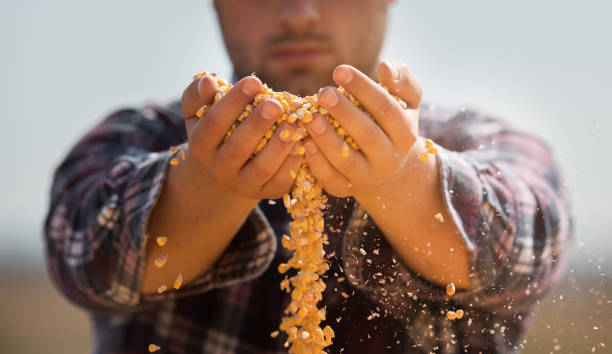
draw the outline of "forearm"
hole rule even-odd
[[[443,286],[453,281],[458,288],[468,288],[470,284],[469,275],[469,266],[466,246],[446,209],[440,185],[440,178],[436,164],[436,156],[432,155],[427,162],[414,161],[412,168],[404,169],[408,172],[392,176],[392,181],[385,182],[382,188],[369,195],[356,196],[357,200],[374,220],[390,243],[410,268],[425,277],[433,283]],[[440,213],[444,221],[440,221],[433,216]]]
[[[212,266],[226,248],[258,201],[229,194],[211,186],[207,181],[207,177],[190,166],[190,159],[170,168],[158,202],[152,212],[148,223],[147,234],[152,238],[147,241],[146,263],[141,293],[155,293],[160,285],[166,285],[170,289],[179,272],[183,274],[183,284],[187,284],[201,275]],[[154,264],[154,260],[167,255],[167,262],[161,269]],[[155,242],[157,236],[167,236],[167,243],[162,247]]]

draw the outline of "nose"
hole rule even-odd
[[[282,25],[287,29],[299,35],[307,31],[309,27],[315,25],[320,19],[321,15],[317,5],[318,0],[283,0],[283,4],[279,12],[279,19]],[[330,2],[334,0],[326,0]]]

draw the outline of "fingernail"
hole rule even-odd
[[[310,141],[305,144],[306,148],[310,154],[313,154],[317,152],[318,150],[317,146],[312,142]]]
[[[326,125],[322,118],[318,115],[313,119],[313,120],[307,127],[311,130],[318,135],[322,135],[326,130]]]
[[[335,69],[335,74],[337,81],[341,84],[348,84],[351,82],[353,75],[351,71],[348,67],[344,66],[340,66]]]
[[[396,67],[392,63],[385,61],[384,63],[387,67],[390,73],[394,80],[398,80],[399,78],[399,72]]]
[[[279,106],[271,102],[265,102],[262,110],[262,114],[264,118],[268,119],[272,119],[277,118],[280,113],[281,113],[280,108]]]
[[[337,93],[336,93],[334,88],[328,88],[324,90],[323,90],[320,95],[319,100],[322,104],[330,108],[336,105],[339,99]]]
[[[258,91],[259,90],[259,86],[255,79],[248,79],[243,83],[242,88],[242,92],[246,95],[251,96],[255,95]]]

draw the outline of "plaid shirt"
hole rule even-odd
[[[448,298],[443,290],[409,269],[365,211],[354,199],[329,197],[330,206],[324,214],[330,242],[326,247],[330,264],[322,303],[327,309],[327,321],[337,333],[330,353],[427,352],[449,353],[466,352],[514,352],[521,349],[520,338],[533,318],[534,304],[561,276],[573,233],[568,194],[559,170],[548,146],[538,139],[515,130],[498,119],[470,110],[447,107],[434,111],[421,109],[420,134],[436,142],[441,184],[446,205],[469,250],[471,288]],[[91,313],[95,329],[93,353],[145,353],[150,342],[161,346],[159,353],[283,353],[283,335],[274,339],[268,335],[277,328],[290,296],[278,288],[282,278],[275,269],[290,256],[279,244],[281,235],[288,232],[289,217],[281,201],[260,201],[214,266],[189,285],[157,295],[140,295],[147,242],[153,242],[144,229],[167,174],[171,153],[168,148],[185,142],[186,136],[179,102],[118,111],[101,122],[77,143],[56,171],[45,229],[46,253],[49,272],[58,288],[71,300]],[[445,310],[462,308],[466,314],[462,320],[450,321],[445,318]],[[367,250],[367,256],[360,255],[359,248]],[[336,281],[342,275],[347,281]]]

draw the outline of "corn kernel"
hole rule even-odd
[[[149,352],[151,352],[152,353],[157,351],[161,349],[160,347],[154,344],[149,344],[148,348]]]
[[[433,147],[433,143],[432,140],[428,139],[426,139],[425,144],[425,148],[428,149],[429,149]]]
[[[168,256],[169,255],[165,255],[156,259],[155,258],[154,264],[159,268],[163,267],[166,263]]]
[[[341,148],[341,156],[346,157],[348,157],[350,152],[349,147],[346,143],[344,143]]]
[[[453,282],[452,282],[447,285],[446,290],[447,295],[450,296],[454,295],[456,290],[455,286]]]
[[[158,294],[161,294],[167,290],[167,286],[165,285],[161,285],[157,290]]]
[[[172,153],[177,153],[178,149],[176,146],[171,146],[170,149]]]
[[[209,106],[205,105],[201,107],[196,111],[196,115],[199,119],[200,118],[204,115],[208,108],[208,107]]]
[[[428,160],[429,156],[427,153],[424,153],[419,155],[419,159],[423,162],[426,162]]]
[[[289,138],[290,133],[288,129],[284,129],[280,132],[279,136],[281,139],[286,140]]]
[[[434,147],[431,148],[427,150],[429,151],[426,151],[430,154],[437,154],[438,152],[438,150]]]
[[[181,272],[179,272],[178,275],[173,284],[173,286],[176,290],[180,289],[180,288],[182,284],[183,276]]]
[[[183,162],[184,161],[186,160],[186,154],[184,149],[181,149],[181,154]]]
[[[446,316],[448,320],[455,320],[456,318],[456,313],[453,311],[447,311]]]
[[[156,238],[156,241],[159,246],[164,246],[167,242],[167,237],[163,236],[160,236]]]
[[[464,311],[460,309],[456,311],[456,318],[458,319],[462,319],[464,315]]]
[[[441,213],[438,213],[433,216],[440,222],[444,222],[444,219]]]
[[[297,154],[302,155],[306,154],[305,153],[305,147],[303,145],[299,145],[295,147]]]
[[[363,248],[360,248],[359,250],[361,254],[365,256],[367,253]]]
[[[178,159],[174,158],[173,157],[170,161],[170,166],[171,164],[173,166],[178,165],[179,161]]]
[[[270,333],[270,335],[271,338],[275,338],[278,337],[279,333],[279,331],[277,330]]]
[[[292,179],[295,179],[297,177],[297,173],[292,169],[289,169],[289,173]]]

